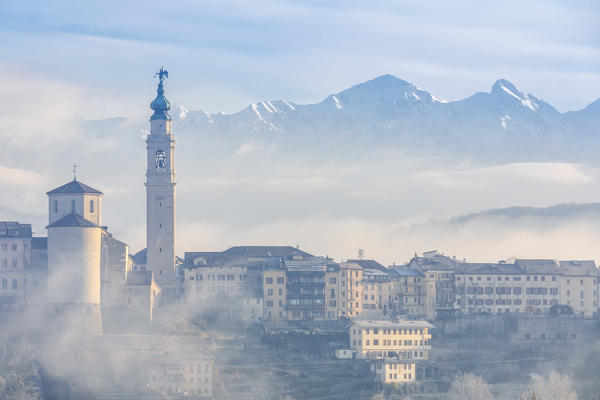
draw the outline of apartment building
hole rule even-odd
[[[341,283],[340,268],[339,264],[328,262],[326,270],[325,279],[326,284],[325,291],[326,313],[326,320],[337,320],[341,315],[341,306],[340,302],[341,292]]]
[[[23,224],[12,221],[0,221],[0,305],[14,305],[22,303],[25,298],[25,294],[27,283],[25,269],[30,265],[30,249],[32,238],[31,224]]]
[[[431,330],[435,326],[425,321],[404,321],[396,322],[386,321],[354,320],[349,326],[349,335],[350,347],[356,350],[357,358],[362,359],[385,358],[392,358],[403,361],[410,360],[428,360],[430,348]]]
[[[341,305],[340,310],[342,316],[350,318],[358,317],[360,315],[362,310],[363,288],[362,282],[363,278],[363,270],[360,265],[352,262],[339,263],[341,285],[340,292],[340,300]]]
[[[284,320],[288,319],[286,303],[287,303],[287,277],[285,266],[277,264],[270,266],[265,266],[262,270],[262,290],[264,298],[263,299],[263,320]]]
[[[227,294],[231,296],[238,296],[244,289],[247,268],[246,264],[246,260],[241,257],[227,255],[221,252],[186,252],[182,269],[184,277],[185,294],[188,302],[193,304],[205,302],[219,294]]]
[[[451,258],[443,255],[436,250],[425,252],[422,257],[416,255],[407,263],[407,268],[416,270],[423,274],[423,287],[425,302],[425,315],[428,320],[439,319],[449,319],[454,318],[455,310],[455,301],[454,272],[458,263],[455,258]]]
[[[575,314],[590,318],[597,312],[598,298],[598,271],[593,261],[564,261],[529,259],[517,259],[512,263],[458,263],[455,274],[456,306],[463,314],[487,312],[493,314],[513,312],[535,314],[548,313],[553,305],[570,305]]]
[[[375,376],[376,381],[385,384],[401,384],[412,383],[416,381],[416,364],[413,362],[408,362],[392,359],[376,359],[370,363],[370,370]]]
[[[396,303],[395,308],[397,312],[410,318],[426,317],[426,300],[424,286],[424,273],[402,266],[393,266],[389,267],[390,274],[393,284],[393,298]]]
[[[334,320],[338,318],[339,308],[338,304],[339,286],[338,282],[339,272],[339,265],[324,257],[310,257],[305,259],[285,260],[286,278],[287,283],[286,287],[287,291],[286,299],[287,319],[291,321],[296,320]]]
[[[393,304],[393,299],[392,284],[390,276],[388,273],[380,270],[370,269],[363,269],[363,278],[362,282],[363,288],[363,312],[377,312],[383,315],[387,315]]]

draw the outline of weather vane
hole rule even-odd
[[[164,78],[168,78],[168,71],[161,67],[160,71],[158,72],[154,75],[155,77],[158,76],[161,83],[163,82]]]
[[[74,180],[76,180],[76,170],[77,166],[75,163],[73,166],[73,172]]]

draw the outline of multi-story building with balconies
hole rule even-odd
[[[328,305],[326,301],[326,289],[327,283],[326,278],[329,260],[323,257],[316,257],[303,260],[290,260],[285,262],[287,284],[286,285],[287,292],[286,297],[287,320],[326,320],[328,316]],[[333,307],[337,311],[337,305]],[[336,315],[333,319],[338,319]]]

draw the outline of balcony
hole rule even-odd
[[[286,310],[302,310],[321,311],[325,311],[326,309],[325,304],[297,304],[291,305],[293,304],[287,304],[285,307]]]
[[[287,288],[302,287],[310,287],[321,288],[325,288],[325,284],[326,285],[324,281],[289,281],[289,279],[286,285]]]

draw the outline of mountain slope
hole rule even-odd
[[[327,97],[318,104],[301,105],[282,100],[255,103],[234,114],[210,114],[200,111],[180,112],[174,126],[179,132],[203,138],[213,137],[241,141],[265,141],[277,143],[284,149],[300,146],[318,147],[325,150],[360,151],[372,148],[395,148],[411,152],[465,154],[473,157],[521,159],[565,159],[590,155],[598,145],[598,123],[600,119],[600,100],[593,103],[584,110],[562,114],[549,104],[531,94],[523,93],[507,80],[501,79],[494,83],[489,93],[479,93],[460,101],[446,102],[410,83],[390,75],[384,75]]]

